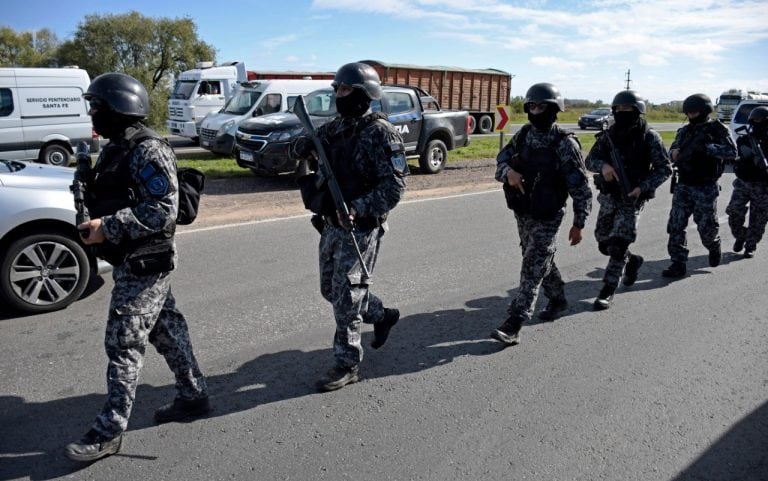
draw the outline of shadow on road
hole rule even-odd
[[[676,477],[672,481],[724,481],[728,480],[751,481],[764,481],[768,478],[768,408],[768,401],[733,426],[696,460]]]
[[[461,356],[481,356],[500,352],[501,345],[487,336],[503,317],[507,299],[489,297],[466,302],[466,308],[411,315],[403,318],[393,332],[388,344],[378,351],[367,348],[363,368],[364,383],[392,376],[422,371],[448,363]],[[84,468],[63,456],[63,446],[81,436],[88,428],[104,401],[103,393],[64,397],[47,402],[29,402],[18,396],[0,395],[0,481],[27,477],[35,480],[50,479],[70,474]],[[312,351],[289,350],[261,355],[240,365],[234,372],[209,375],[208,380],[214,408],[210,418],[249,410],[267,404],[310,395],[323,396],[315,391],[315,382],[333,362],[331,347]],[[172,384],[158,387],[142,384],[138,389],[129,429],[133,431],[153,427],[152,417],[154,408],[172,399],[175,392]],[[372,339],[372,332],[369,325],[362,338],[366,347]],[[125,451],[117,456],[132,456]]]

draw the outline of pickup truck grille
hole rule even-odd
[[[201,129],[200,132],[200,139],[206,141],[213,142],[216,136],[217,131],[212,129]]]
[[[237,143],[242,146],[250,150],[258,152],[262,150],[266,146],[267,142],[267,136],[262,136],[249,134],[245,134],[241,132],[237,132]]]

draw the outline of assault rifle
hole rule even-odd
[[[85,196],[87,181],[90,176],[91,162],[88,145],[85,141],[81,141],[78,145],[76,153],[76,166],[73,183],[69,187],[73,195],[76,212],[76,224],[79,225],[90,220],[90,215],[85,203]],[[78,229],[80,236],[85,240],[89,234],[89,229]]]
[[[688,136],[686,140],[679,145],[679,153],[674,163],[682,167],[683,171],[692,167],[686,166],[697,152],[701,152],[705,148],[704,146],[709,138],[706,127],[699,127],[697,132]]]
[[[625,169],[622,161],[612,141],[608,132],[605,132],[604,135],[610,147],[610,154],[612,162],[612,165],[616,174],[622,197],[624,202],[635,204],[637,199],[632,199],[629,195],[633,190],[631,186]]]
[[[336,211],[343,228],[349,231],[351,239],[363,272],[362,282],[366,283],[371,276],[366,265],[354,234],[354,224],[349,220],[350,214],[348,207],[343,198],[342,192],[332,169],[321,141],[317,135],[306,108],[303,96],[299,95],[296,99],[294,105],[294,111],[305,130],[309,138],[312,142],[318,158],[318,167],[323,178],[327,185],[334,202]]]
[[[738,133],[745,131],[748,139],[749,140],[754,157],[754,162],[757,167],[768,171],[768,161],[760,143],[754,136],[752,126],[745,125],[736,129],[735,132]]]

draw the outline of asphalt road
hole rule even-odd
[[[178,237],[182,262],[174,277],[174,294],[189,320],[197,356],[209,380],[215,411],[207,419],[185,424],[152,425],[152,409],[174,397],[173,380],[161,357],[152,351],[147,357],[130,426],[120,454],[89,466],[79,466],[63,457],[62,446],[83,434],[104,400],[103,331],[111,280],[63,312],[0,320],[0,479],[175,480],[585,480],[768,480],[768,339],[765,322],[768,249],[748,261],[727,251],[733,240],[723,224],[724,258],[721,267],[710,268],[695,230],[689,229],[691,253],[688,277],[670,283],[659,276],[667,264],[665,227],[670,201],[666,184],[641,216],[639,240],[632,250],[647,258],[635,286],[619,289],[612,309],[595,313],[591,307],[606,263],[592,237],[597,204],[580,246],[567,246],[567,228],[561,230],[557,263],[568,283],[569,311],[555,323],[533,322],[523,328],[521,345],[505,349],[487,336],[503,320],[507,301],[518,285],[520,258],[515,226],[500,191],[405,203],[393,212],[374,279],[374,291],[404,316],[380,351],[366,350],[362,382],[332,393],[316,394],[313,383],[332,364],[332,312],[317,292],[316,236],[306,217],[186,232]],[[731,174],[726,174],[719,209],[722,214],[730,194]],[[373,333],[367,326],[362,340],[367,346]]]

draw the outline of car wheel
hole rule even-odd
[[[447,149],[444,143],[439,140],[431,140],[427,145],[426,149],[421,155],[419,161],[419,165],[422,172],[428,174],[434,174],[440,172],[445,166],[447,159]]]
[[[50,233],[46,234],[32,234],[14,241],[5,252],[0,269],[0,293],[10,306],[24,312],[39,313],[62,309],[78,299],[84,291],[89,281],[90,271],[88,258],[82,246],[72,239],[60,234]]]
[[[41,151],[40,159],[43,163],[56,166],[69,166],[71,156],[68,150],[62,144],[50,144]]]

